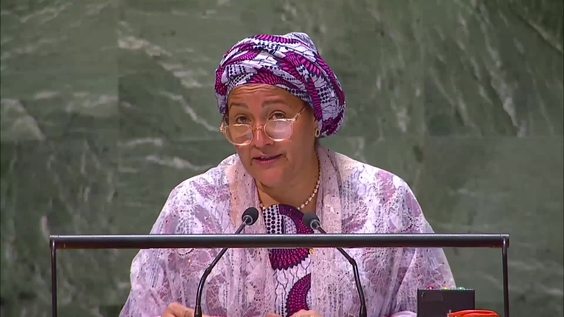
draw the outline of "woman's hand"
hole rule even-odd
[[[294,314],[290,316],[292,317],[322,317],[320,314],[312,310],[301,310],[297,312]],[[268,317],[283,317],[273,313],[269,313],[265,316]]]
[[[194,317],[194,310],[186,307],[176,302],[168,305],[164,312],[162,313],[160,317]],[[212,316],[204,315],[201,317],[210,317]]]

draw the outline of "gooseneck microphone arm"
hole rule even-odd
[[[361,283],[360,276],[357,263],[352,257],[341,248],[337,246],[337,249],[348,261],[351,265],[353,269],[353,273],[355,282],[359,297],[360,302],[360,306],[359,317],[367,317],[367,311],[364,293]],[[302,219],[305,224],[313,230],[316,230],[323,234],[328,234],[321,226],[319,218],[314,213],[310,212],[305,212]]]
[[[223,248],[210,264],[205,270],[199,282],[197,290],[195,307],[194,308],[194,317],[202,317],[202,309],[201,305],[203,290],[206,280],[209,275],[215,266],[219,261],[227,250],[229,248]],[[235,234],[240,234],[245,227],[253,225],[257,221],[259,214],[258,209],[251,207],[246,209],[242,216],[242,223],[235,232]]]

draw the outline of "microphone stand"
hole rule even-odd
[[[194,317],[202,317],[202,309],[201,305],[203,290],[204,285],[207,278],[215,266],[219,261],[227,250],[229,248],[223,248],[220,252],[214,259],[210,265],[206,268],[199,282],[197,290],[196,298],[196,302],[194,310]],[[251,216],[247,215],[243,215],[243,223],[239,227],[235,233],[236,234],[241,233],[246,226],[251,225],[257,220]]]
[[[359,271],[358,270],[358,266],[355,260],[347,253],[341,248],[337,246],[337,249],[348,261],[351,265],[353,269],[353,273],[355,282],[359,297],[360,302],[360,306],[359,317],[367,317],[367,311],[364,293],[361,283]],[[320,232],[323,234],[328,234],[321,226],[319,220],[313,219],[310,223],[311,228]]]

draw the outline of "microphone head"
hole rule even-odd
[[[317,215],[313,212],[304,212],[302,219],[302,220],[305,225],[313,230],[316,230],[319,225],[320,221]],[[317,223],[317,226],[314,226],[315,223]]]
[[[250,219],[250,223],[247,223],[247,225],[253,225],[258,219],[259,215],[259,211],[254,207],[248,207],[244,212],[242,216],[242,221],[245,222],[245,218]]]

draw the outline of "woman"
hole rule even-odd
[[[150,233],[163,234],[232,233],[239,226],[242,211],[253,206],[262,211],[257,223],[245,229],[245,233],[267,233],[271,234],[314,233],[301,222],[303,213],[316,212],[325,230],[331,233],[425,233],[432,232],[411,190],[403,180],[388,172],[333,152],[319,145],[317,139],[336,133],[344,119],[345,97],[338,79],[320,56],[310,38],[305,33],[290,33],[283,35],[258,35],[242,40],[225,54],[216,72],[215,93],[223,120],[220,130],[234,146],[237,153],[206,172],[183,182],[172,191]],[[283,316],[302,317],[306,316],[329,317],[357,316],[360,306],[350,264],[334,248],[312,249],[230,249],[208,277],[202,300],[203,314],[232,317]],[[454,286],[454,280],[442,249],[376,248],[370,249],[349,249],[349,253],[358,263],[369,316],[415,316],[417,288]],[[204,270],[219,250],[181,249],[177,250],[141,250],[133,261],[131,271],[132,290],[120,316],[175,317],[192,316],[198,282]]]

